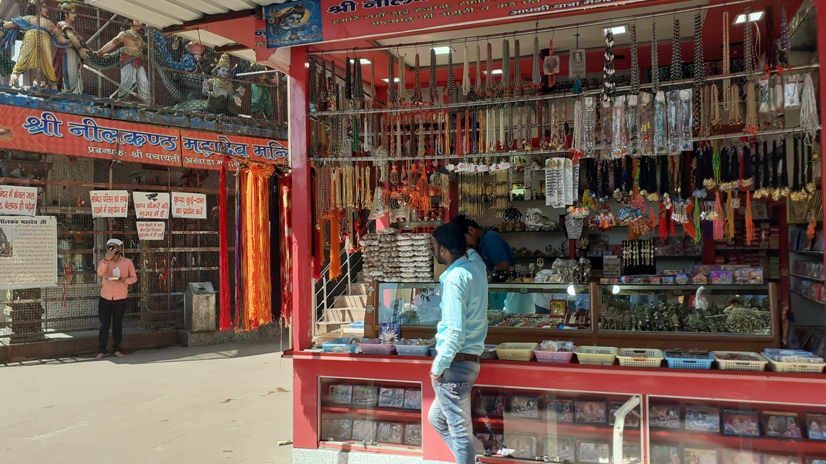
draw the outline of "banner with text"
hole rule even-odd
[[[182,193],[172,192],[172,218],[206,219],[207,215],[206,194]]]
[[[183,130],[181,133],[183,166],[187,168],[220,170],[225,154],[240,159],[247,159],[253,162],[267,164],[286,164],[289,160],[289,153],[286,141],[277,141],[245,136],[226,135],[213,133]],[[238,162],[231,159],[227,167],[234,169],[238,166]]]
[[[180,131],[162,127],[46,111],[41,111],[6,105],[1,105],[0,110],[3,116],[2,128],[0,128],[0,148],[43,153],[49,153],[106,159],[114,159],[116,154],[121,161],[135,162],[171,166],[181,166],[180,147]]]
[[[5,185],[0,185],[0,216],[6,215],[25,216],[34,216],[36,211],[37,191],[37,187],[25,187]]]
[[[54,217],[48,216],[37,216],[30,218],[14,218],[6,216],[0,218],[0,290],[8,290],[56,286],[58,281],[57,258],[57,223]]]
[[[90,191],[90,202],[92,209],[92,214],[93,218],[113,217],[126,218],[128,210],[128,191],[124,190],[109,190],[107,191]]]
[[[161,221],[137,221],[136,223],[139,240],[163,240],[165,232],[165,222]]]
[[[153,192],[133,192],[133,201],[137,219],[164,219],[168,218],[169,212],[170,198],[169,193]]]
[[[630,3],[637,4],[650,2],[655,0],[447,0],[321,0],[321,27],[324,41],[358,38],[397,33],[401,30],[409,31],[447,27],[454,27],[464,24],[480,22],[490,22],[587,9],[622,6]],[[281,15],[277,18],[268,18],[267,31],[268,46],[273,46],[271,42],[271,29],[289,37],[299,36],[311,27],[311,17],[300,22],[292,21],[280,27],[273,27],[274,19],[283,22],[285,17]]]

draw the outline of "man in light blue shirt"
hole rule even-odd
[[[468,258],[466,251],[466,242],[463,231],[454,224],[445,224],[435,230],[431,239],[436,260],[441,264],[449,266],[440,278],[442,317],[437,326],[436,343],[436,354],[430,373],[435,394],[435,399],[428,415],[429,422],[440,435],[456,457],[457,464],[475,464],[474,440],[471,419],[471,390],[480,370],[480,358],[487,333],[488,284],[485,270],[476,252]]]

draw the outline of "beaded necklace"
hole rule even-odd
[[[434,48],[431,48],[430,52],[429,75],[429,92],[430,102],[431,106],[435,105],[436,101],[437,92],[436,59],[436,53]]]
[[[722,74],[726,76],[730,75],[730,62],[729,17],[728,12],[723,12],[722,16],[723,26],[723,45]],[[722,90],[723,94],[723,108],[726,112],[730,110],[730,105],[731,81],[727,77],[723,82]]]
[[[414,73],[414,86],[413,95],[411,99],[412,103],[420,105],[423,101],[423,98],[421,88],[421,79],[420,72],[421,74],[420,63],[420,55],[417,53],[415,54],[414,63],[415,68]]]
[[[613,34],[610,28],[607,28],[605,34],[605,49],[604,56],[603,79],[603,87],[601,97],[603,104],[610,104],[614,99],[616,91],[614,60],[613,45],[614,47],[614,39]]]
[[[508,40],[504,38],[502,45],[502,76],[500,82],[500,93],[507,97],[512,96],[512,90],[510,80],[510,46]]]
[[[521,57],[520,42],[518,39],[514,39],[514,47],[513,80],[513,96],[518,97],[522,96],[523,91],[522,87],[521,70]]]
[[[395,68],[394,64],[395,59],[392,54],[388,54],[388,106],[395,106],[396,99],[395,84]]]
[[[652,64],[651,69],[651,79],[652,91],[655,95],[659,92],[660,82],[660,78],[658,58],[658,47],[656,31],[656,20],[652,24],[651,60]]]
[[[535,34],[534,39],[533,61],[532,64],[532,83],[535,90],[539,90],[541,83],[541,79],[540,60],[539,39],[537,34]]]
[[[469,54],[467,44],[464,44],[464,59],[462,86],[462,93],[467,96],[471,93],[472,89],[470,77]]]
[[[452,47],[449,47],[448,56],[448,68],[447,83],[448,103],[453,102],[455,97],[456,91],[456,85],[454,77],[453,60],[453,54]]]
[[[694,103],[694,131],[699,133],[701,129],[706,126],[702,122],[702,92],[705,80],[705,70],[703,52],[702,25],[702,17],[700,12],[696,12],[694,20],[694,43],[695,47],[694,54],[694,67],[693,71],[694,75],[693,89]]]

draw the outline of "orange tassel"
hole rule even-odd
[[[273,166],[252,164],[244,174],[246,178],[244,189],[243,215],[245,219],[242,225],[243,245],[242,260],[245,282],[249,282],[244,291],[244,307],[247,312],[242,321],[242,330],[248,330],[272,322],[272,287],[270,267],[270,254],[269,179],[275,171]]]
[[[726,236],[727,240],[733,240],[735,235],[734,210],[732,207],[733,195],[729,190],[726,202],[726,209],[727,213],[726,222]]]
[[[696,241],[697,235],[697,231],[693,222],[689,220],[689,221],[682,224],[684,228],[685,233],[690,237]],[[691,200],[686,208],[686,213],[687,217],[691,218],[694,209],[695,201]]]
[[[814,239],[816,235],[817,221],[817,219],[813,218],[812,219],[807,229],[807,237],[810,239]]]
[[[330,262],[328,275],[331,280],[335,280],[342,276],[340,253],[339,226],[338,221],[340,215],[339,210],[336,209],[328,215],[330,222],[330,239]]]
[[[746,196],[745,218],[746,238],[746,244],[750,245],[755,238],[755,228],[752,215],[751,202],[751,197],[750,192],[747,191]]]

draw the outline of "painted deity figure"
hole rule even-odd
[[[66,2],[60,5],[60,20],[56,26],[68,42],[67,48],[58,48],[54,57],[53,63],[59,87],[63,92],[79,94],[83,92],[83,84],[81,76],[83,61],[88,58],[87,50],[75,30],[74,23],[77,16],[75,9],[75,4]]]
[[[228,54],[222,54],[217,65],[213,71],[214,77],[207,79],[203,82],[202,91],[208,98],[208,103],[207,108],[208,112],[215,114],[229,114],[229,101],[232,100],[236,106],[242,106],[241,98],[245,93],[245,89],[241,87],[233,89],[233,84],[229,77],[230,73],[230,63]]]
[[[144,25],[139,21],[133,20],[128,29],[124,30],[99,50],[94,53],[99,56],[113,52],[119,47],[121,72],[120,83],[117,93],[119,100],[136,90],[139,97],[144,103],[149,103],[150,95],[150,87],[145,65],[145,55],[146,43],[140,32]]]
[[[255,119],[272,119],[274,115],[274,108],[272,94],[272,89],[273,85],[277,85],[277,81],[278,77],[265,73],[258,75],[258,80],[252,83],[252,114]]]
[[[53,65],[52,45],[63,48],[68,41],[53,22],[48,19],[48,9],[43,5],[38,5],[36,1],[30,1],[26,9],[26,15],[17,17],[3,23],[2,32],[3,36],[0,48],[7,50],[11,48],[22,32],[22,46],[10,78],[11,87],[17,87],[23,74],[30,71],[40,71],[49,87],[57,90],[57,79]]]

